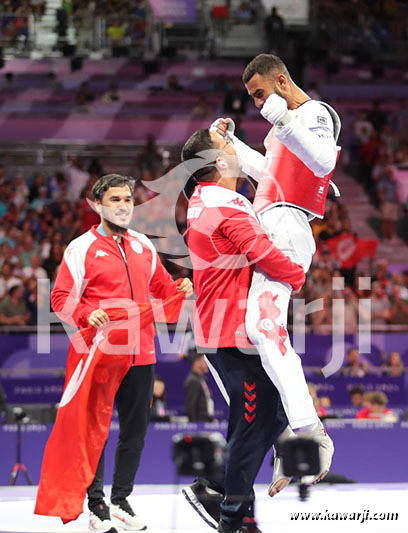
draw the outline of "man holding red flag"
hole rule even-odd
[[[66,382],[55,426],[47,445],[44,457],[35,513],[61,517],[64,522],[76,519],[81,512],[86,489],[90,512],[89,531],[116,533],[116,525],[131,531],[143,530],[148,527],[134,512],[127,500],[132,491],[134,480],[143,448],[149,417],[153,385],[155,356],[153,319],[160,310],[161,317],[168,321],[177,321],[184,298],[192,293],[192,284],[188,278],[174,282],[164,268],[153,245],[145,235],[127,229],[132,218],[134,184],[130,178],[111,173],[99,179],[92,188],[96,208],[101,217],[101,223],[71,242],[66,251],[52,293],[52,306],[59,318],[82,329],[72,337],[68,359]],[[103,489],[104,447],[108,434],[114,399],[118,413],[120,430],[116,453],[110,507],[105,503]],[[159,304],[150,304],[149,293],[162,300]],[[116,328],[111,324],[116,319]]]

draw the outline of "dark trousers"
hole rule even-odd
[[[216,353],[206,355],[224,385],[230,400],[230,408],[227,440],[228,448],[224,485],[225,498],[221,506],[221,519],[233,528],[240,525],[243,517],[252,515],[254,496],[253,486],[259,470],[267,453],[288,423],[277,389],[270,380],[262,366],[259,355],[244,355],[235,348],[221,348]],[[219,485],[214,484],[213,488],[220,490]]]
[[[118,389],[115,398],[119,421],[119,435],[116,449],[111,499],[112,503],[116,504],[125,499],[131,494],[136,473],[144,446],[144,441],[149,421],[154,378],[154,365],[146,365],[144,366],[132,366],[129,370]],[[104,495],[103,489],[104,481],[104,450],[100,458],[94,480],[88,489],[88,508],[93,509],[103,501]]]

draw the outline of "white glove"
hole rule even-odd
[[[262,116],[270,123],[278,126],[282,126],[286,124],[290,121],[290,115],[288,111],[287,104],[286,100],[277,94],[273,93],[268,97],[263,106],[261,111]]]
[[[229,136],[231,139],[234,134],[235,128],[235,124],[233,120],[231,119],[230,118],[227,124],[227,129],[226,136]],[[218,127],[222,120],[226,120],[225,119],[219,118],[210,125],[209,131],[218,133]]]

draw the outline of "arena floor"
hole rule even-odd
[[[296,487],[291,486],[272,501],[266,494],[266,485],[257,485],[257,517],[263,533],[322,532],[374,533],[406,533],[408,528],[407,484],[383,484],[323,485],[313,488],[309,499],[305,502],[299,501]],[[180,487],[168,485],[157,486],[151,485],[137,485],[131,497],[130,501],[134,508],[148,523],[148,532],[155,533],[210,532],[211,528],[205,524],[188,504],[180,493]],[[33,515],[36,487],[0,487],[0,532],[49,533],[71,532],[86,533],[88,517],[87,511],[76,521],[64,526],[59,519]],[[291,519],[291,513],[310,513],[322,513],[323,519]],[[379,514],[374,517],[374,513],[394,513],[398,513],[398,520],[383,520]],[[351,513],[360,513],[364,516],[367,509],[372,517],[363,522]],[[341,520],[334,517],[335,513],[347,513],[347,522],[343,516]]]

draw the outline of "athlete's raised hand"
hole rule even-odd
[[[233,136],[235,129],[235,125],[234,121],[230,118],[219,118],[210,125],[210,131],[215,132],[224,138],[226,135]]]

